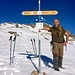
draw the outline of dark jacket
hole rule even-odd
[[[66,31],[62,26],[59,26],[57,29],[54,25],[53,27],[51,27],[49,32],[53,33],[52,34],[52,41],[54,42],[61,43],[65,42],[64,37],[64,35]]]

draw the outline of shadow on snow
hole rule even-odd
[[[44,55],[41,55],[41,59],[43,62],[45,66],[50,67],[52,66],[48,65],[50,64],[48,63],[53,64],[53,60],[50,58]]]
[[[37,71],[39,72],[38,68],[37,67],[33,61],[32,62],[32,58],[38,58],[39,56],[40,55],[36,55],[29,53],[26,51],[26,53],[20,53],[20,55],[27,55],[27,59],[29,59]],[[53,64],[53,60],[50,58],[44,55],[41,55],[41,59],[43,62],[45,66],[50,67],[52,66],[48,65],[50,64],[48,63]]]

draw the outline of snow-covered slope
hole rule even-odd
[[[36,57],[33,55],[34,53],[31,41],[31,39],[35,38],[37,53],[38,55],[38,33],[32,31],[34,30],[30,29],[30,27],[25,27],[23,28],[0,28],[0,75],[31,75],[31,72],[34,70],[38,70],[38,57]],[[75,59],[74,61],[75,57],[75,41],[71,42],[68,43],[67,48],[67,52],[65,46],[64,48],[64,52],[63,67],[64,65],[65,69],[60,69],[60,71],[58,72],[52,69],[52,46],[50,44],[51,37],[50,33],[46,32],[47,31],[43,31],[39,34],[42,34],[40,35],[41,45],[41,72],[46,72],[47,75],[57,75],[55,74],[60,75],[75,75]],[[12,35],[8,33],[9,31],[16,32],[18,32],[16,33],[20,36],[17,36],[16,45],[15,52],[15,56],[13,64],[12,63],[10,67],[10,42],[9,40],[10,36],[13,36],[14,39],[14,35]],[[12,43],[13,45],[14,47],[14,42]]]

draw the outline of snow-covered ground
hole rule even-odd
[[[35,38],[37,52],[38,54],[38,35],[37,33],[30,30],[31,29],[23,28],[2,28],[4,27],[0,28],[0,75],[31,75],[31,73],[34,69],[35,71],[38,70],[38,55],[37,57],[33,55],[34,53],[32,46],[31,39]],[[41,73],[46,72],[47,75],[57,75],[55,74],[60,75],[75,75],[75,42],[73,41],[74,42],[69,42],[67,46],[67,52],[65,46],[64,48],[64,52],[63,67],[66,69],[60,69],[60,71],[58,72],[52,69],[52,52],[51,48],[52,48],[50,44],[51,36],[51,34],[49,38],[49,33],[45,34],[47,33],[43,31],[40,36],[41,44]],[[10,67],[10,43],[9,39],[11,35],[11,34],[8,33],[8,31],[18,32],[16,33],[20,36],[17,36],[16,45],[15,52],[15,56],[14,61],[11,65]],[[13,37],[14,39],[14,35],[12,35]],[[14,45],[14,41],[12,44]]]

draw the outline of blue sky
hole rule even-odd
[[[39,18],[37,17],[39,16],[23,16],[21,15],[22,11],[33,10],[38,10],[38,0],[0,0],[0,23],[5,22],[17,22],[23,24],[24,23],[28,23],[26,24],[31,23],[35,23],[35,19]],[[56,17],[57,18],[60,20],[60,24],[63,25],[61,26],[75,35],[75,1],[73,0],[41,0],[41,10],[57,10],[58,12],[58,14],[57,15],[49,16],[43,16],[46,20],[46,22],[52,25],[53,25],[53,21]]]

